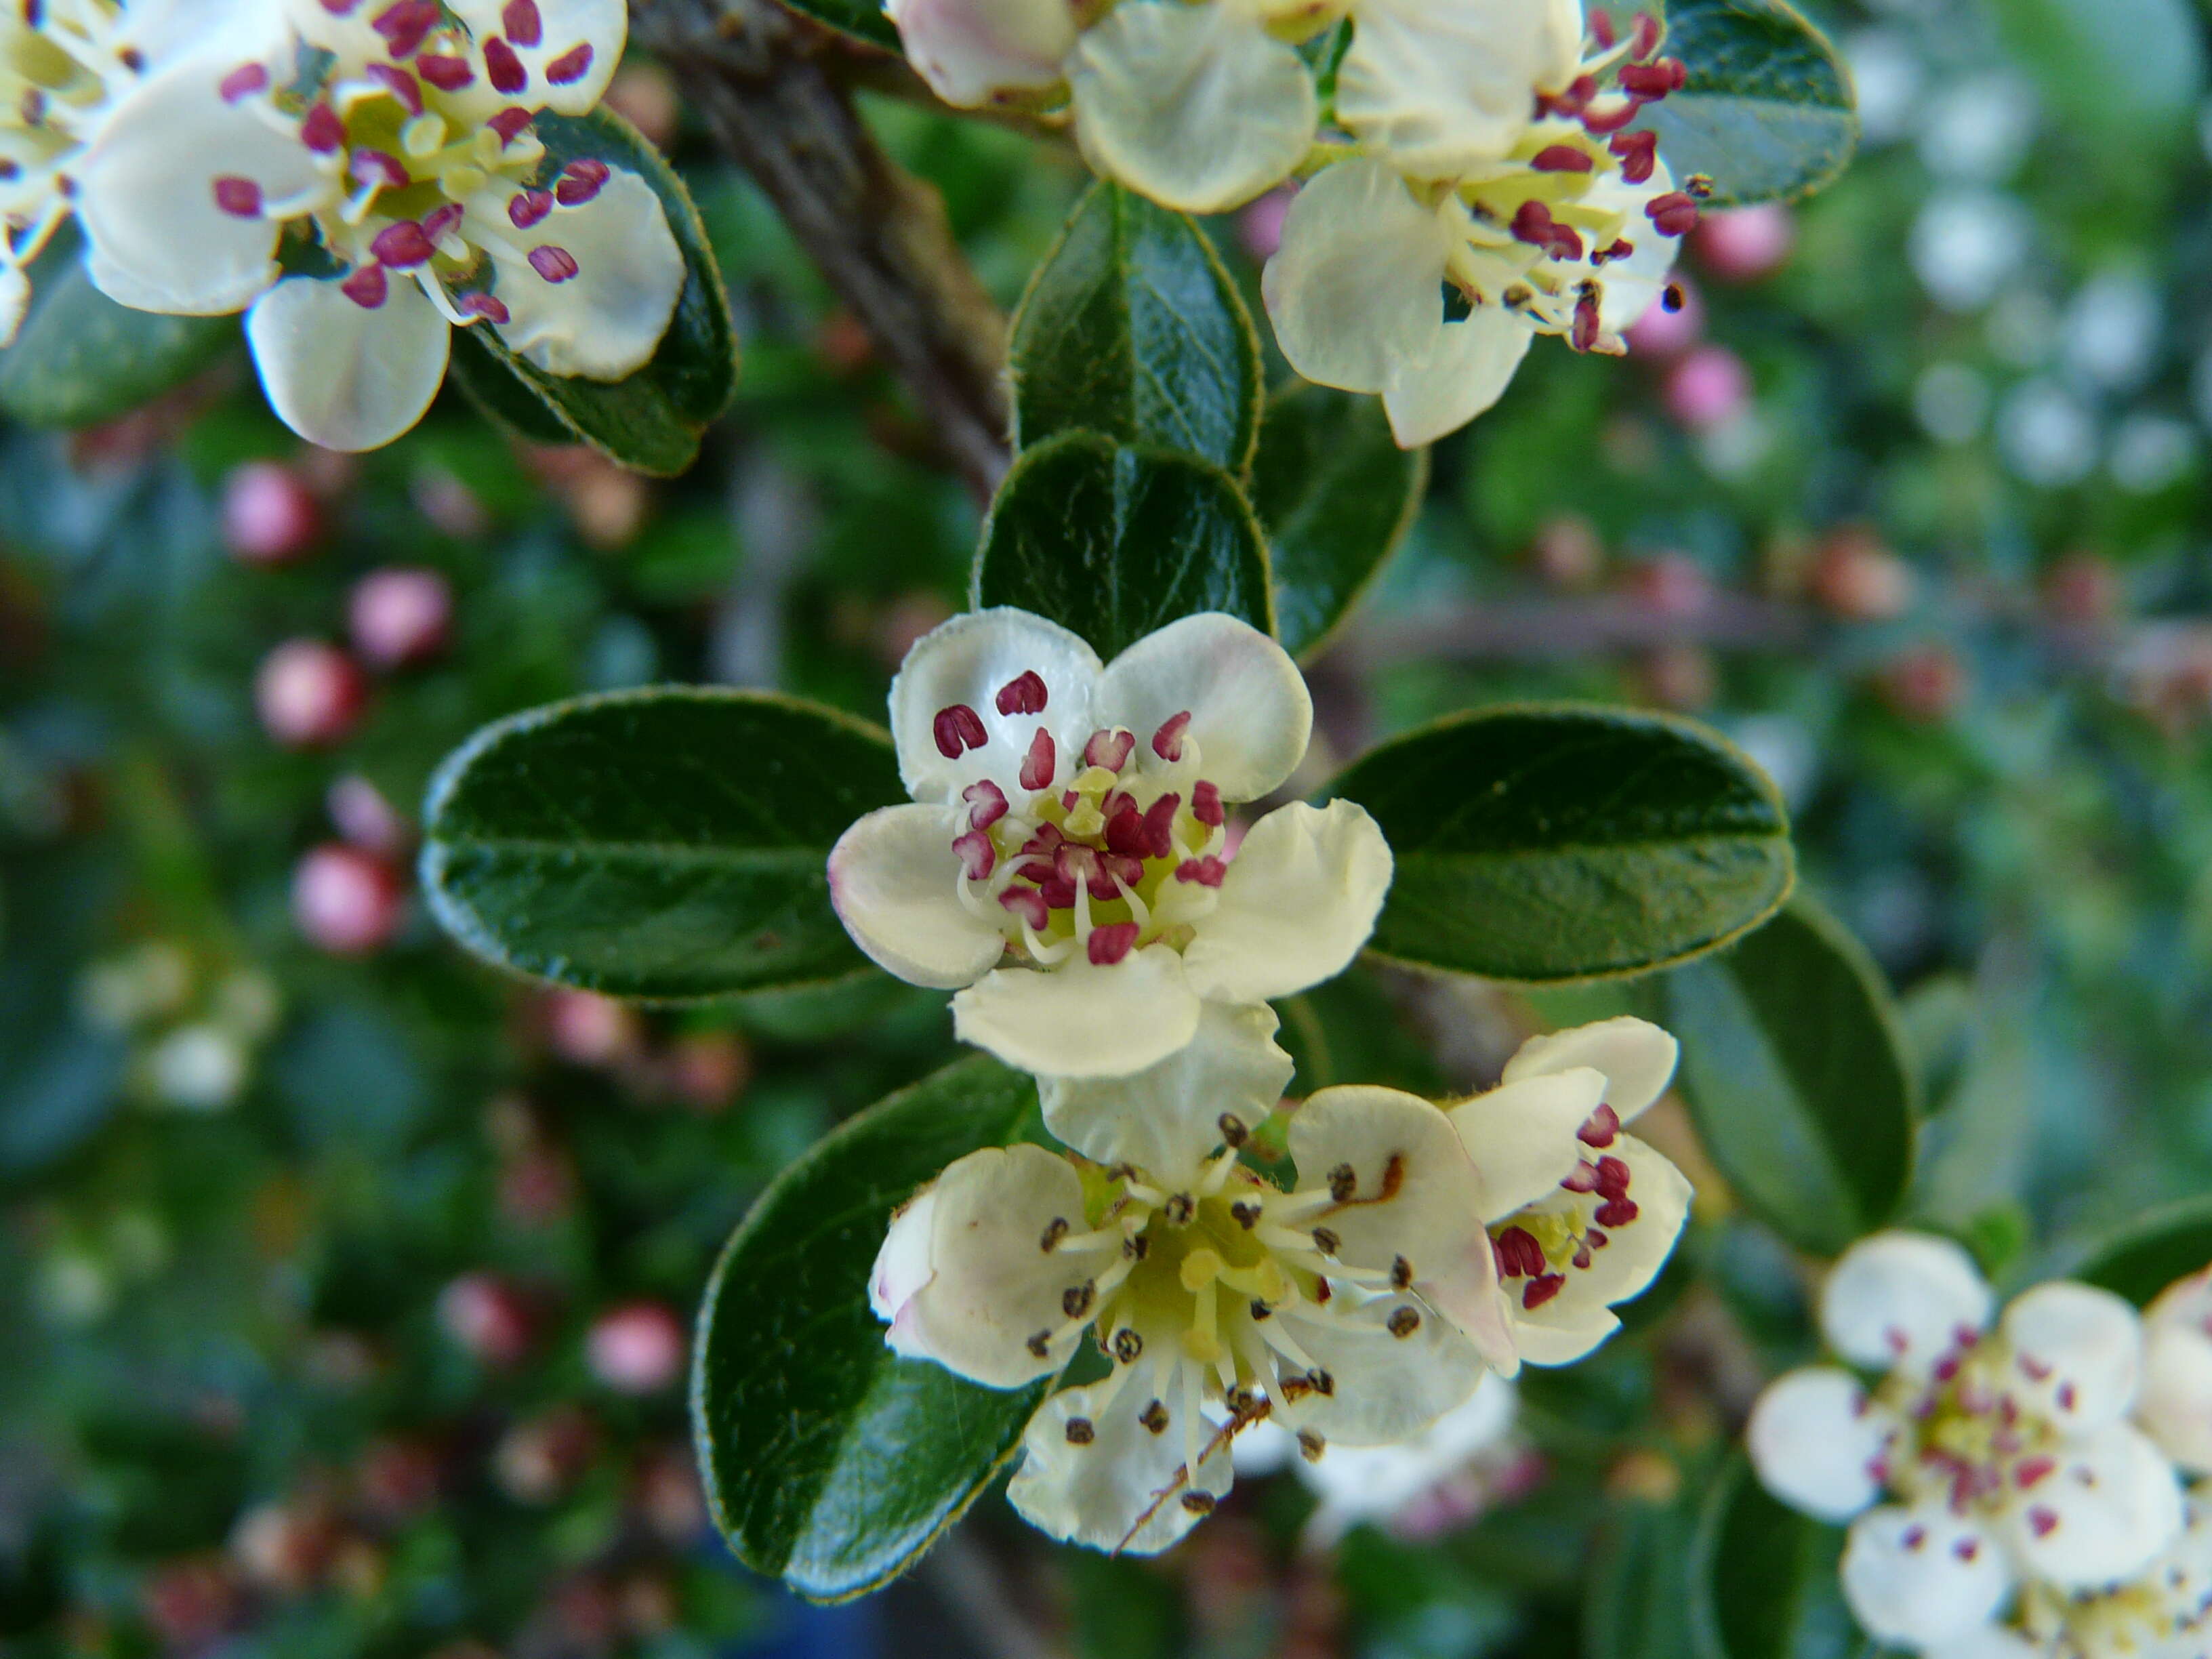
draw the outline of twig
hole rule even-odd
[[[726,152],[750,172],[829,283],[866,329],[883,358],[904,381],[947,455],[981,499],[988,499],[1008,464],[1004,322],[952,238],[940,194],[897,167],[878,147],[828,66],[826,33],[769,0],[631,0],[634,35],[659,57]]]

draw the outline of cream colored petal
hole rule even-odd
[[[1234,1476],[1231,1449],[1208,1424],[1200,1429],[1198,1466],[1188,1472],[1180,1389],[1171,1386],[1152,1428],[1143,1420],[1153,1397],[1133,1378],[1060,1391],[1047,1401],[1025,1432],[1024,1462],[1008,1487],[1008,1499],[1024,1519],[1054,1538],[1103,1551],[1140,1555],[1158,1554],[1184,1536],[1218,1501],[1229,1492]]]
[[[1894,1231],[1875,1234],[1855,1244],[1839,1259],[1823,1287],[1820,1314],[1823,1333],[1838,1353],[1856,1364],[1880,1370],[1899,1369],[1911,1376],[1924,1376],[1948,1354],[1982,1331],[1988,1323],[1994,1298],[1985,1280],[1961,1246],[1935,1236]]]
[[[951,844],[962,828],[957,808],[908,804],[878,810],[857,821],[832,848],[828,866],[832,905],[853,939],[878,965],[911,984],[954,990],[973,983],[998,963],[1006,951],[1006,937],[959,902],[960,862]]]
[[[1395,361],[1383,388],[1383,404],[1399,447],[1410,450],[1437,441],[1488,410],[1502,398],[1533,343],[1535,332],[1524,319],[1498,306],[1480,306],[1461,321],[1443,324],[1440,332],[1419,355]]]
[[[2014,1495],[1999,1528],[2003,1540],[2026,1572],[2065,1589],[2090,1589],[2136,1576],[2172,1545],[2182,1532],[2183,1510],[2180,1485],[2172,1465],[2146,1436],[2121,1423],[2059,1447],[2056,1468],[2029,1488]]]
[[[1358,0],[1354,40],[1340,68],[1337,103],[1340,118],[1364,143],[1411,176],[1439,179],[1458,176],[1507,154],[1533,123],[1537,93],[1563,91],[1577,70],[1582,35],[1579,4],[1530,3],[1530,0]]]
[[[1551,1195],[1583,1160],[1587,1149],[1576,1136],[1601,1101],[1607,1080],[1601,1073],[1586,1066],[1546,1074],[1508,1079],[1497,1088],[1448,1109],[1448,1115],[1481,1176],[1485,1220],[1495,1223],[1516,1210]]]
[[[1164,722],[1181,714],[1190,716],[1186,735],[1197,744],[1194,776],[1214,783],[1226,801],[1255,800],[1282,785],[1304,757],[1310,737],[1313,706],[1301,672],[1280,645],[1243,620],[1218,612],[1182,617],[1131,645],[1106,666],[1098,684],[1093,715],[1100,727],[1125,727],[1136,735],[1149,769],[1159,757],[1148,748]]]
[[[1013,799],[1023,762],[1040,726],[1055,738],[1060,782],[1072,779],[1085,740],[1092,730],[1091,707],[1102,665],[1090,645],[1063,627],[1026,611],[1002,607],[958,615],[931,631],[910,647],[890,690],[890,716],[902,781],[917,800],[957,801],[966,787],[982,777],[997,781]],[[941,710],[961,705],[975,711],[987,733],[987,745],[947,759],[936,742],[933,722]],[[1037,673],[1047,687],[1047,704],[1035,715],[1000,714],[995,703],[1000,691],[1030,671]]]
[[[442,382],[450,349],[450,325],[414,282],[393,281],[383,305],[368,311],[345,296],[337,282],[291,276],[256,300],[246,317],[246,334],[270,405],[283,421],[302,437],[325,448],[351,453],[380,447],[411,428],[428,409]]]
[[[1295,802],[1266,816],[1250,830],[1224,879],[1216,908],[1196,922],[1197,935],[1183,955],[1191,985],[1211,1000],[1255,1001],[1289,994],[1330,978],[1347,967],[1370,938],[1392,876],[1392,858],[1380,829],[1363,807],[1337,799],[1322,809]]]
[[[1453,239],[1447,217],[1416,202],[1397,174],[1376,162],[1352,160],[1332,166],[1303,187],[1285,214],[1280,245],[1263,273],[1263,298],[1279,345],[1294,370],[1309,380],[1358,392],[1382,393],[1403,365],[1416,363],[1443,348],[1443,286]]]
[[[625,378],[651,361],[670,325],[686,277],[686,266],[659,197],[638,174],[617,168],[588,203],[555,210],[532,234],[532,247],[556,246],[573,257],[577,274],[560,283],[549,282],[526,259],[497,258],[495,295],[509,309],[509,319],[495,326],[504,343],[532,364],[550,374],[612,382]]]
[[[1885,1643],[1925,1650],[1966,1638],[1995,1618],[2011,1587],[2002,1551],[1989,1535],[1936,1504],[1913,1510],[1890,1505],[1868,1511],[1851,1525],[1841,1566],[1842,1586],[1853,1613],[1868,1633]]]
[[[2142,1379],[2142,1322],[2131,1306],[2112,1292],[2062,1279],[2036,1286],[2009,1303],[2000,1320],[2001,1330],[2014,1352],[2018,1376],[2008,1382],[2022,1403],[2072,1434],[2087,1433],[2124,1419],[2135,1406]]]
[[[1623,1125],[1632,1121],[1660,1097],[1672,1079],[1679,1056],[1679,1042],[1662,1028],[1639,1018],[1624,1016],[1530,1038],[1505,1065],[1503,1076],[1505,1082],[1589,1066],[1604,1074],[1607,1083],[1603,1098]]]
[[[1012,967],[996,969],[953,999],[956,1035],[1018,1068],[1044,1077],[1111,1078],[1142,1072],[1183,1048],[1197,1033],[1201,1001],[1186,979],[1182,961],[1170,948],[1157,944],[1107,967],[1079,958],[1050,971]]]
[[[1352,1306],[1347,1294],[1319,1309],[1309,1304],[1276,1315],[1301,1350],[1328,1375],[1329,1391],[1315,1390],[1276,1402],[1273,1415],[1291,1428],[1319,1433],[1328,1444],[1381,1446],[1419,1434],[1471,1397],[1485,1374],[1484,1358],[1458,1327],[1415,1297],[1388,1296]]]
[[[1747,1453],[1762,1484],[1780,1500],[1824,1522],[1839,1524],[1875,1504],[1883,1492],[1879,1465],[1896,1426],[1893,1419],[1874,1405],[1859,1380],[1839,1367],[1822,1366],[1797,1369],[1777,1379],[1759,1395],[1745,1433]]]
[[[942,100],[958,107],[979,107],[1001,91],[1047,89],[1061,80],[1061,64],[1079,37],[1073,8],[1064,0],[888,0],[884,9],[899,31],[903,50],[915,69]]]

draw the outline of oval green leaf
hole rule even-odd
[[[1827,39],[1784,0],[1669,0],[1666,52],[1683,60],[1689,75],[1685,87],[1646,111],[1643,125],[1658,134],[1660,153],[1678,181],[1701,173],[1714,181],[1710,205],[1722,207],[1800,197],[1830,184],[1847,166],[1857,142],[1858,125],[1850,81]]]
[[[937,1365],[894,1356],[868,1304],[867,1279],[892,1212],[961,1155],[1013,1140],[1030,1121],[1036,1101],[1031,1080],[981,1055],[957,1064],[854,1117],[784,1170],[733,1235],[709,1282],[698,1321],[691,1396],[695,1441],[713,1516],[738,1559],[814,1600],[836,1600],[865,1594],[906,1569],[951,1524],[1010,1455],[1049,1383],[1002,1392],[967,1382]]]
[[[483,729],[446,761],[428,790],[422,876],[434,915],[463,945],[498,964],[528,975],[612,994],[675,1000],[805,984],[841,977],[866,966],[830,907],[825,859],[836,837],[864,812],[905,799],[887,734],[835,711],[769,695],[696,688],[663,688],[588,697],[526,713]]]
[[[1273,566],[1278,629],[1284,647],[1300,658],[1313,655],[1361,596],[1410,530],[1426,490],[1429,453],[1398,447],[1379,399],[1294,381],[1267,401],[1253,471],[1252,500],[1268,543]]]
[[[1666,1023],[1683,1044],[1680,1080],[1705,1147],[1749,1211],[1793,1245],[1818,1255],[1832,1255],[1888,1220],[1905,1193],[1911,1172],[1917,1109],[1915,1074],[1889,993],[1877,969],[1855,939],[1810,900],[1801,898],[1732,950],[1679,969],[1664,982]]]
[[[502,368],[571,441],[583,441],[634,471],[665,477],[682,472],[693,462],[705,428],[727,407],[736,385],[737,348],[726,294],[703,225],[684,185],[652,144],[619,116],[600,107],[579,117],[540,113],[533,127],[547,149],[543,175],[550,179],[571,160],[596,159],[639,174],[658,194],[686,264],[686,278],[669,327],[653,356],[636,372],[615,383],[547,374],[507,348],[491,328],[470,330],[483,351],[471,353],[459,374],[465,389],[503,421],[534,436],[546,428],[514,412],[513,396],[489,389],[492,367]]]
[[[1269,559],[1259,526],[1236,483],[1221,470],[1191,456],[1125,447],[1095,433],[1070,431],[1023,453],[1003,483],[983,535],[973,583],[978,606],[1012,605],[1049,617],[1081,635],[1108,659],[1151,632],[1189,614],[1218,611],[1237,616],[1266,633],[1274,631]]]
[[[2175,1281],[2212,1266],[2212,1196],[2187,1199],[2155,1210],[2110,1235],[2092,1248],[2087,1260],[2070,1277],[2107,1289],[2140,1306],[2146,1305]]]
[[[1537,705],[1499,708],[1443,720],[1376,749],[1337,778],[1328,793],[1360,803],[1378,820],[1395,854],[1396,874],[1370,948],[1407,963],[1528,984],[1642,973],[1717,948],[1766,918],[1784,901],[1794,875],[1786,814],[1771,785],[1748,758],[1709,729],[1669,717],[1595,707]]]
[[[1241,476],[1251,464],[1263,396],[1259,339],[1237,288],[1206,234],[1194,221],[1103,181],[1086,192],[1031,283],[1012,328],[1011,356],[1018,447],[1035,445],[1062,431],[1088,428],[1128,443],[1191,453]]]
[[[790,9],[834,30],[896,54],[902,51],[896,28],[881,5],[865,0],[787,0]]]
[[[1736,1453],[1711,1489],[1689,1549],[1689,1609],[1692,1650],[1699,1659],[1850,1659],[1867,1646],[1843,1600],[1837,1571],[1844,1534],[1781,1504],[1759,1484],[1743,1455]]]

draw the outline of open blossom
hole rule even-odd
[[[81,161],[79,205],[94,281],[117,301],[143,309],[196,315],[247,310],[246,331],[271,407],[301,434],[331,448],[363,449],[386,443],[419,420],[443,380],[453,327],[485,324],[525,360],[551,374],[617,380],[644,365],[666,330],[684,278],[684,261],[658,197],[642,177],[586,156],[555,167],[532,123],[541,112],[580,115],[595,106],[623,51],[627,14],[614,0],[260,0],[265,25],[246,46],[233,33],[163,67],[107,122]],[[331,269],[284,276],[276,259],[281,238],[303,225]]]
[[[2207,1268],[2168,1287],[2145,1312],[2143,1379],[2136,1419],[2179,1467],[2196,1475],[2212,1475],[2212,1268]]]
[[[1698,222],[1697,198],[1674,185],[1650,131],[1630,131],[1641,109],[1683,84],[1683,64],[1659,56],[1660,29],[1645,17],[1622,40],[1599,27],[1584,57],[1578,4],[1498,3],[1450,9],[1460,25],[1446,49],[1411,21],[1429,9],[1405,1],[1361,20],[1340,80],[1340,114],[1359,142],[1352,158],[1323,170],[1293,202],[1262,288],[1283,352],[1305,379],[1382,398],[1400,443],[1413,447],[1455,429],[1497,402],[1537,334],[1562,336],[1577,350],[1620,354],[1623,334],[1662,294],[1682,238]]]
[[[1747,1431],[1751,1458],[1763,1482],[1782,1500],[1822,1519],[1851,1523],[1841,1569],[1844,1594],[1863,1626],[1878,1640],[1949,1659],[1997,1659],[2014,1652],[2106,1656],[2163,1647],[2198,1627],[2212,1584],[2204,1519],[2185,1500],[2173,1464],[2129,1417],[2139,1407],[2145,1350],[2142,1321],[2119,1297],[2079,1283],[2050,1282],[2015,1297],[1991,1328],[1992,1293],[1964,1252],[1947,1240],[1894,1231],[1862,1241],[1840,1260],[1823,1291],[1820,1323],[1830,1344],[1850,1364],[1883,1375],[1870,1389],[1844,1368],[1817,1365],[1785,1374],[1762,1395]]]
[[[1107,665],[1075,634],[1025,611],[1000,608],[955,617],[915,644],[891,689],[890,717],[902,775],[915,803],[872,812],[841,837],[828,861],[833,904],[853,938],[878,964],[911,983],[951,989],[957,1034],[1012,1064],[1047,1078],[1128,1076],[1188,1043],[1207,1003],[1257,1003],[1316,984],[1344,969],[1369,938],[1391,876],[1392,858],[1377,825],[1355,804],[1288,805],[1259,819],[1230,856],[1227,808],[1276,789],[1304,757],[1310,732],[1311,703],[1296,665],[1277,643],[1241,621],[1215,612],[1183,618],[1135,643]]]
[[[1511,1366],[1491,1246],[1480,1221],[1486,1183],[1443,1114],[1428,1102],[1385,1088],[1324,1089],[1295,1110],[1287,1130],[1298,1184],[1279,1188],[1240,1162],[1239,1151],[1273,1108],[1293,1066],[1273,1040],[1277,1018],[1265,1006],[1209,1009],[1197,1039],[1133,1084],[1048,1087],[1046,1122],[1079,1157],[1024,1146],[980,1152],[957,1161],[894,1218],[870,1288],[892,1348],[996,1388],[1012,1388],[1061,1370],[1090,1332],[1113,1368],[1103,1380],[1052,1395],[1031,1422],[1009,1498],[1029,1520],[1053,1535],[1104,1548],[1152,1553],[1174,1543],[1230,1489],[1232,1437],[1248,1424],[1271,1417],[1317,1456],[1330,1444],[1382,1445],[1418,1433],[1470,1396],[1488,1364]]]

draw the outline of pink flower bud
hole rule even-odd
[[[1701,296],[1694,286],[1678,276],[1670,287],[1680,305],[1670,310],[1665,297],[1650,304],[1636,323],[1623,333],[1632,355],[1662,360],[1673,359],[1698,343],[1704,333],[1706,313]]]
[[[638,1301],[618,1307],[601,1316],[592,1326],[586,1340],[586,1357],[593,1375],[604,1386],[620,1393],[641,1395],[660,1392],[674,1384],[684,1373],[688,1352],[687,1335],[678,1316],[661,1304]]]
[[[489,1364],[505,1366],[518,1363],[528,1352],[533,1334],[531,1313],[520,1294],[511,1283],[489,1272],[472,1272],[453,1279],[440,1294],[437,1305],[438,1320],[448,1336],[471,1356]]]
[[[1678,422],[1695,432],[1705,432],[1724,426],[1749,409],[1753,392],[1749,374],[1742,362],[1733,351],[1717,344],[1699,347],[1677,363],[1667,377],[1664,387],[1666,406]]]
[[[418,568],[386,568],[371,573],[355,586],[348,606],[351,635],[356,648],[373,666],[389,670],[416,664],[436,654],[445,647],[452,617],[452,595],[447,580],[437,572]]]
[[[1280,245],[1286,216],[1296,194],[1296,186],[1285,184],[1255,199],[1240,211],[1236,223],[1238,240],[1255,262],[1264,263],[1273,257]]]
[[[644,1030],[636,1011],[614,999],[588,992],[558,988],[547,994],[544,1003],[547,1042],[556,1054],[574,1065],[590,1067],[609,1067],[635,1057],[643,1050]]]
[[[1788,262],[1796,244],[1796,227],[1790,209],[1780,204],[1766,204],[1744,208],[1705,213],[1692,235],[1692,246],[1699,260],[1712,275],[1724,282],[1748,284],[1774,273]]]
[[[389,865],[359,848],[341,843],[326,843],[308,851],[295,870],[291,903],[296,927],[309,942],[334,955],[365,955],[388,943],[397,932],[404,909],[401,880]]]
[[[276,742],[292,748],[329,746],[343,741],[356,728],[366,700],[366,685],[358,666],[343,651],[323,641],[302,638],[282,643],[264,659],[254,683],[257,709],[264,729]]]
[[[365,851],[386,859],[395,858],[404,852],[411,839],[410,826],[373,783],[358,774],[348,774],[334,781],[325,795],[325,808],[332,822],[345,840]]]
[[[313,551],[321,538],[324,526],[319,506],[304,482],[289,468],[274,461],[253,461],[234,467],[224,481],[221,513],[222,539],[232,556],[243,563],[271,567],[295,562]]]

